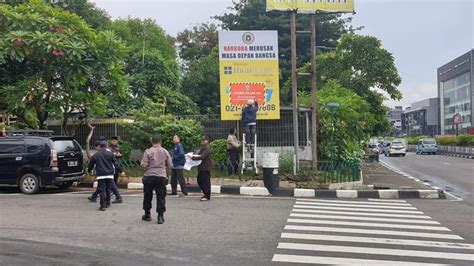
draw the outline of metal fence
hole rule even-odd
[[[337,161],[333,162],[327,161],[320,161],[318,164],[318,169],[316,172],[312,172],[312,178],[310,179],[316,178],[318,184],[329,184],[345,182],[353,182],[361,180],[361,172],[360,163],[356,162],[347,162]],[[120,162],[122,169],[126,177],[139,177],[143,176],[143,171],[140,165],[140,161],[134,160],[127,160],[121,159]],[[227,177],[228,175],[226,162],[214,162],[212,172],[212,177]],[[190,172],[185,171],[186,176],[196,176],[196,169]],[[255,178],[252,173],[251,177]]]
[[[335,183],[360,181],[361,175],[360,170],[361,172],[360,163],[358,162],[352,162],[335,161],[331,162],[318,162],[318,170],[320,178],[320,183],[330,184]]]
[[[282,108],[280,114],[280,120],[259,120],[257,126],[257,145],[263,147],[276,147],[293,146],[293,125],[292,110],[289,108]],[[203,130],[200,134],[208,135],[211,140],[220,139],[226,139],[230,128],[237,128],[240,139],[244,131],[244,127],[240,121],[225,121],[221,120],[219,115],[196,115],[194,116],[176,116],[176,120],[190,118],[199,122],[203,125]],[[128,140],[129,135],[121,118],[117,120],[113,119],[103,119],[98,123],[94,123],[95,129],[91,140],[96,140],[101,136],[110,137],[116,135],[124,140]],[[299,135],[299,146],[310,146],[310,130],[311,112],[307,109],[303,109],[299,111],[298,121]],[[85,147],[86,138],[90,131],[87,125],[81,124],[76,129],[75,137],[82,146]],[[59,123],[53,123],[47,127],[57,134],[65,135]],[[72,126],[67,127],[72,129]]]

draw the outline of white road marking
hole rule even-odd
[[[378,202],[358,201],[353,201],[333,200],[325,200],[315,199],[301,198],[297,198],[297,202],[310,202],[329,203],[342,203],[346,204],[363,205],[375,205],[394,206],[412,206],[411,204],[407,203],[398,203],[382,202]]]
[[[350,220],[370,221],[383,222],[403,223],[416,224],[432,224],[439,225],[440,223],[436,221],[430,220],[420,220],[398,219],[391,218],[369,217],[352,216],[342,215],[343,216],[335,215],[327,215],[311,214],[291,213],[290,216],[293,217],[311,218],[322,219],[327,219]]]
[[[301,205],[295,205],[294,208],[316,209],[335,210],[359,211],[364,212],[383,212],[396,213],[417,214],[425,214],[421,211],[399,210],[378,209],[354,208],[356,207],[349,208],[351,207],[337,207],[321,206]]]
[[[404,200],[400,200],[384,199],[373,199],[369,198],[368,201],[381,202],[391,202],[406,203],[406,201]]]
[[[411,207],[405,206],[407,207],[397,206],[383,206],[363,205],[346,204],[338,203],[325,203],[311,202],[297,201],[296,204],[304,205],[323,206],[331,206],[340,207],[338,206],[345,207],[353,207],[362,208],[360,207],[367,208],[375,208],[394,209],[412,210],[416,210],[416,208],[415,207]]]
[[[444,227],[432,226],[410,225],[389,224],[383,223],[372,223],[350,222],[343,221],[327,220],[322,220],[300,219],[291,219],[291,218],[286,221],[289,223],[300,223],[315,224],[319,224],[328,225],[326,224],[335,225],[357,226],[364,227],[376,227],[389,228],[412,229],[422,230],[443,231],[452,231],[448,228]]]
[[[310,209],[311,210],[303,209],[296,208],[292,210],[292,212],[309,213],[333,214],[354,215],[358,215],[364,217],[370,216],[375,217],[392,217],[401,218],[422,219],[432,219],[431,217],[423,215],[414,215],[400,214],[378,213],[357,212],[341,211],[316,210]]]
[[[381,244],[399,245],[416,246],[439,248],[462,249],[474,249],[474,245],[470,244],[463,243],[445,242],[432,241],[414,240],[402,239],[380,238],[367,237],[349,236],[328,235],[314,234],[287,233],[286,233],[282,233],[281,236],[282,238],[295,239],[314,240],[329,241],[354,242],[358,243]]]
[[[412,250],[398,249],[374,248],[365,247],[349,246],[323,245],[307,244],[291,243],[287,243],[283,242],[279,243],[277,248],[282,249],[305,250],[310,251],[333,252],[355,253],[360,254],[382,255],[399,256],[404,256],[430,258],[448,259],[455,260],[459,260],[474,261],[474,254],[456,253],[437,252]]]
[[[424,263],[412,262],[400,261],[380,260],[360,259],[346,258],[332,257],[310,256],[294,255],[278,254],[274,254],[272,261],[277,262],[297,263],[318,264],[325,264],[348,265],[404,265],[408,266],[439,265],[446,265],[444,264],[438,264]]]
[[[310,226],[292,225],[286,225],[284,229],[287,230],[312,231],[326,232],[347,233],[361,234],[378,235],[387,235],[404,236],[426,238],[446,239],[465,240],[461,236],[449,234],[429,233],[412,232],[404,231],[380,230],[367,229],[351,228],[329,227]]]

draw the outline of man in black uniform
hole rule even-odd
[[[104,211],[110,206],[110,192],[113,180],[113,176],[115,172],[115,166],[117,162],[114,156],[111,152],[107,150],[107,142],[103,141],[99,141],[99,150],[94,154],[89,162],[88,169],[89,174],[95,167],[98,184],[98,188],[100,197],[100,206],[99,210]]]

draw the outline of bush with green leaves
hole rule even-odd
[[[227,140],[225,139],[218,139],[211,142],[210,145],[212,153],[212,159],[215,161],[223,162],[227,161],[228,156],[227,153]]]
[[[279,154],[279,172],[283,174],[286,173],[291,173],[293,172],[294,162],[294,153],[288,151],[284,151]]]
[[[171,150],[173,146],[172,138],[176,134],[180,136],[183,145],[186,151],[191,151],[199,145],[200,137],[202,133],[202,125],[193,119],[176,119],[170,115],[155,116],[154,114],[139,114],[134,122],[126,126],[129,135],[129,139],[134,149],[138,149],[145,150],[151,146],[150,138],[156,135],[161,136],[163,143],[163,147],[169,150]]]
[[[119,144],[118,142],[122,155],[121,159],[122,158],[124,160],[129,160],[130,158],[131,153],[132,149],[132,144],[131,146],[130,142],[123,140],[119,140]]]

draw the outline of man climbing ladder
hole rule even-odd
[[[242,113],[242,119],[245,126],[245,133],[246,137],[245,142],[248,145],[253,145],[255,140],[256,128],[257,118],[258,104],[253,99],[249,99],[247,102],[247,106],[243,108]]]
[[[245,126],[245,133],[243,136],[243,143],[244,145],[242,157],[242,168],[241,172],[245,171],[249,165],[258,173],[256,162],[257,141],[256,136],[257,113],[258,109],[258,103],[252,99],[247,100],[247,106],[243,108],[242,113],[242,119]],[[247,164],[251,162],[251,165]]]

